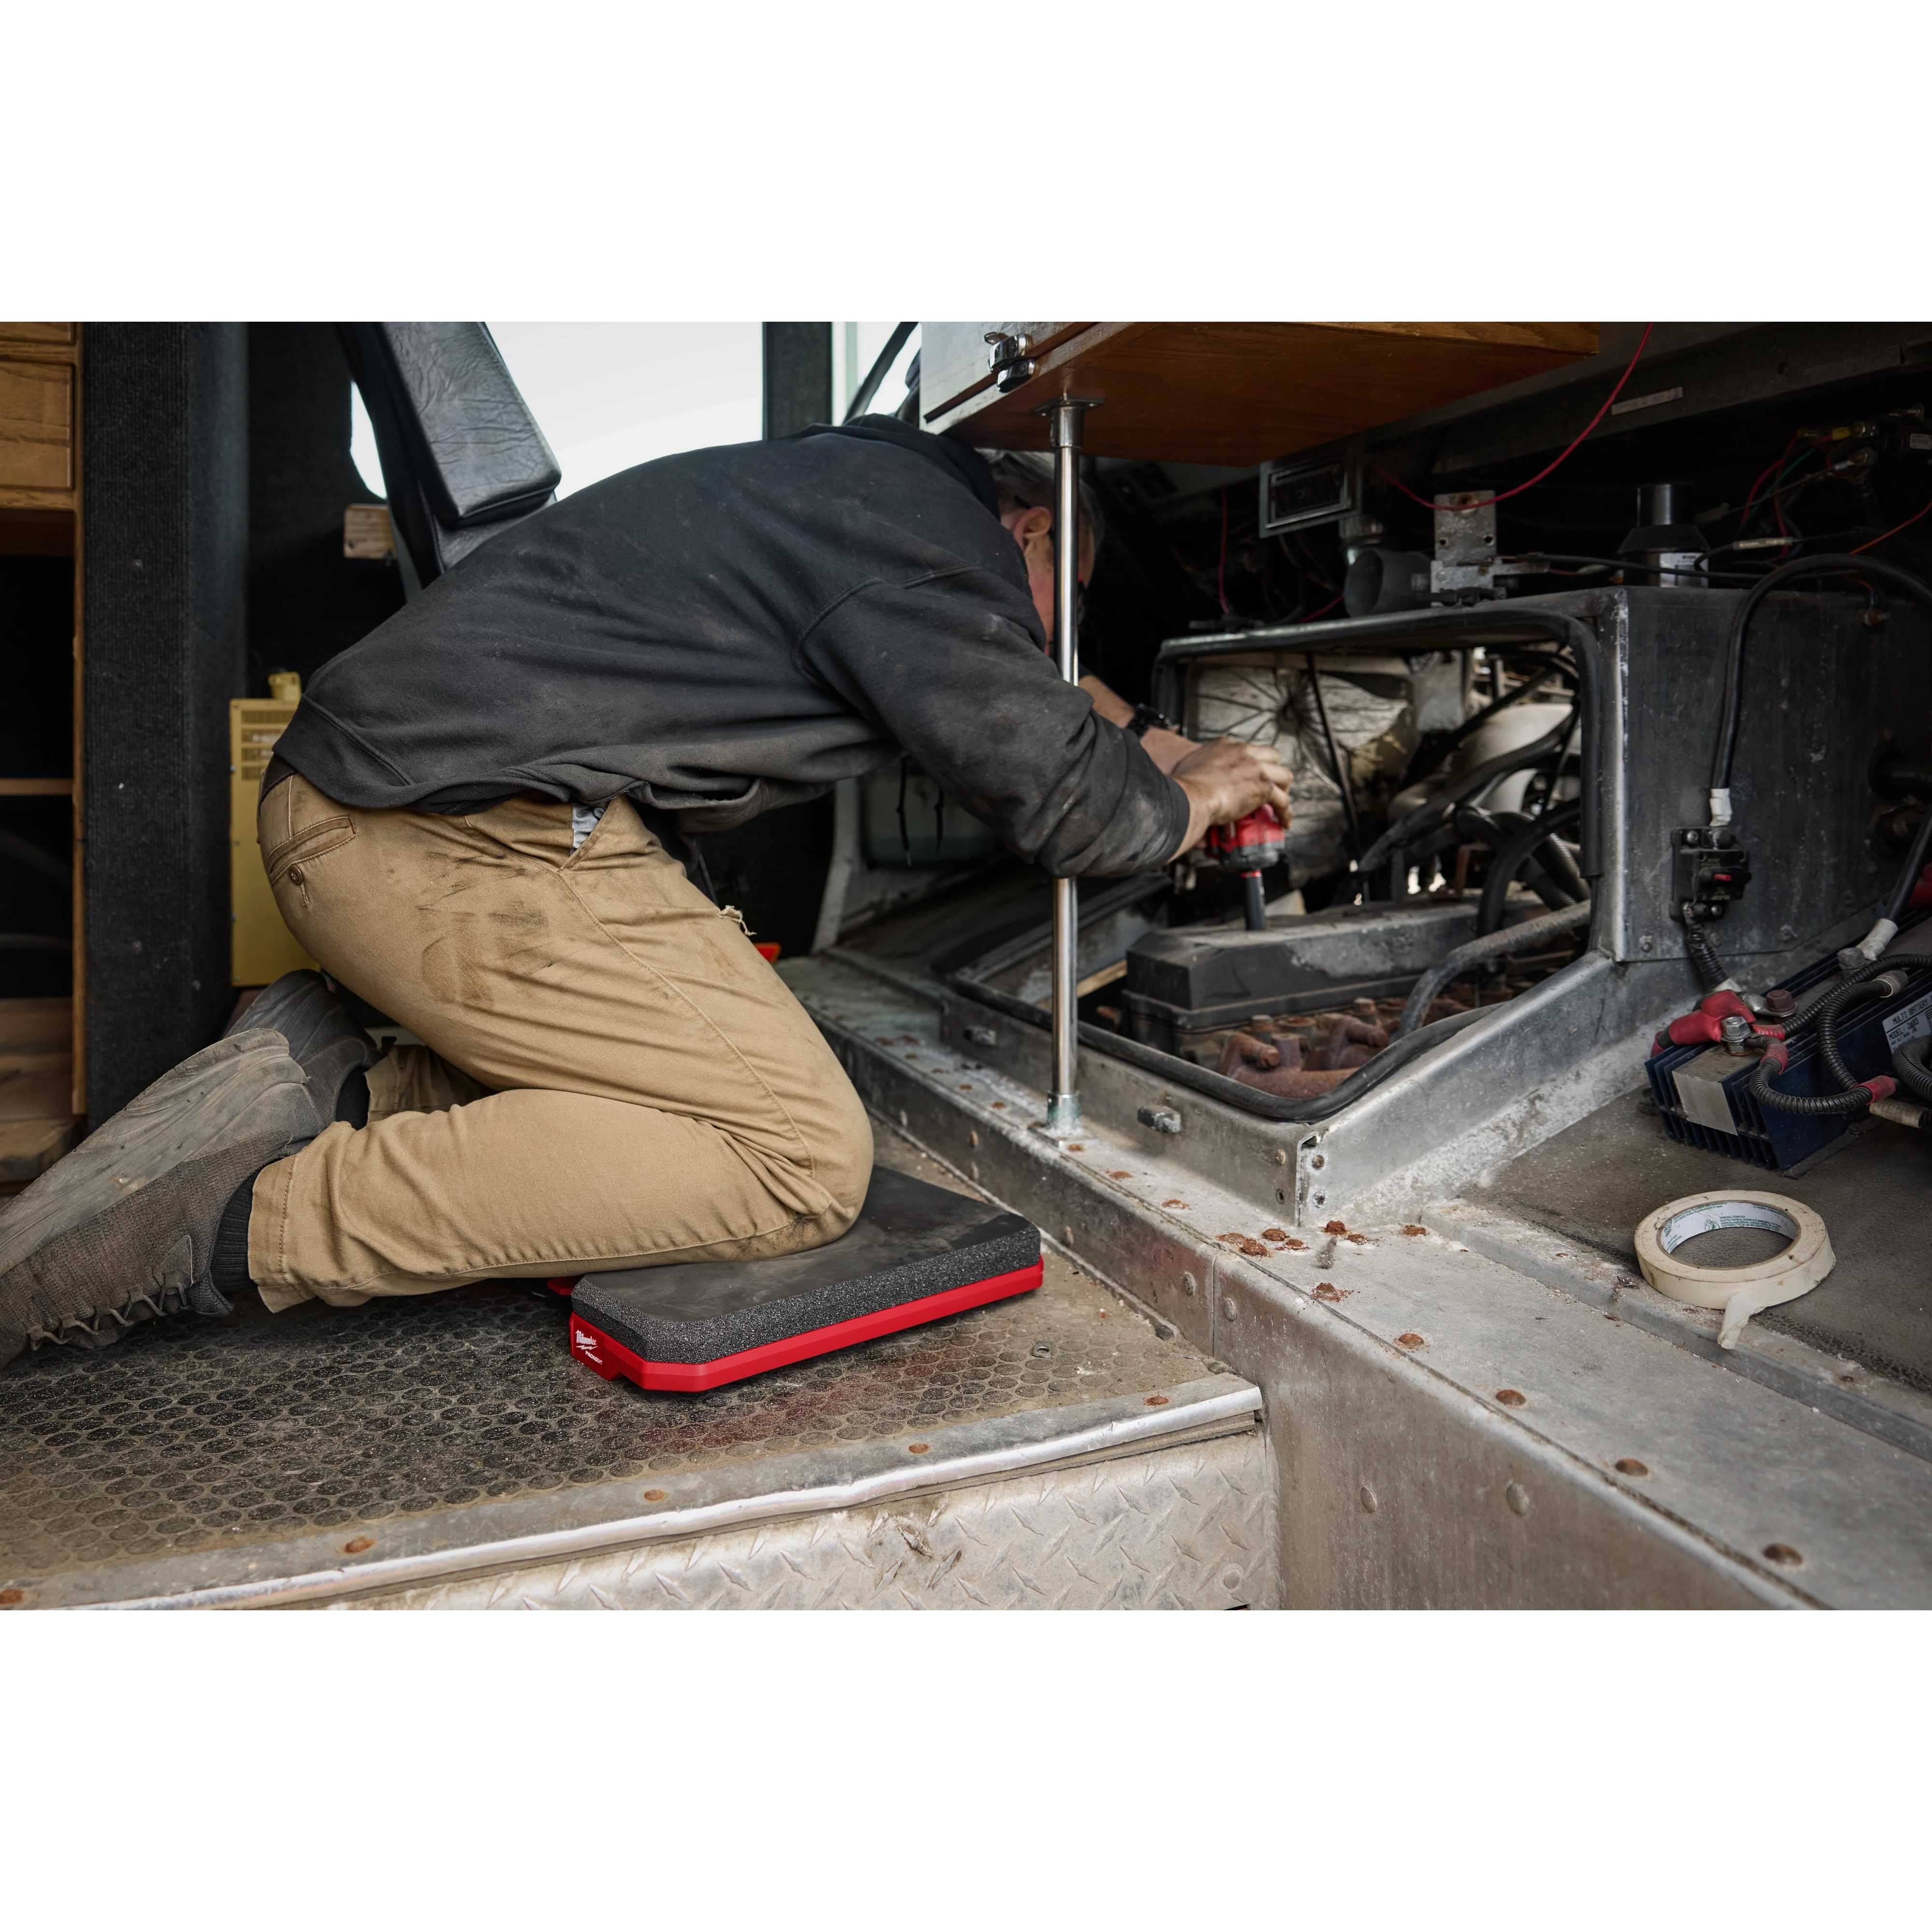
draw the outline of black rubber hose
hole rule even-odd
[[[1782,1063],[1761,1058],[1750,1080],[1750,1092],[1762,1105],[1786,1113],[1812,1115],[1848,1114],[1864,1110],[1870,1104],[1871,1095],[1861,1086],[1846,1091],[1814,1096],[1804,1096],[1780,1093],[1769,1084],[1775,1072],[1782,1070]]]
[[[1408,782],[1418,782],[1438,771],[1468,737],[1502,712],[1530,697],[1560,672],[1574,670],[1567,658],[1547,659],[1520,686],[1488,704],[1455,728],[1440,746],[1431,764]]]
[[[1456,806],[1479,794],[1497,780],[1562,749],[1577,716],[1574,710],[1560,724],[1533,742],[1486,762],[1454,781],[1407,813],[1384,832],[1360,857],[1358,869],[1364,873],[1370,873],[1396,848],[1406,846],[1414,836],[1448,814]]]
[[[1719,733],[1712,769],[1711,788],[1714,790],[1729,788],[1740,718],[1743,653],[1748,624],[1760,603],[1771,591],[1809,576],[1857,575],[1875,579],[1908,595],[1932,611],[1932,590],[1917,575],[1870,557],[1843,554],[1802,559],[1773,569],[1746,592],[1734,612],[1726,644],[1726,667]]]
[[[1850,1006],[1870,998],[1886,999],[1897,989],[1872,980],[1852,982],[1837,989],[1817,1010],[1818,1035],[1817,1054],[1838,1089],[1849,1090],[1859,1084],[1858,1078],[1845,1060],[1838,1040],[1837,1029],[1840,1016]]]
[[[1534,819],[1497,851],[1489,868],[1478,909],[1478,934],[1483,937],[1495,932],[1502,926],[1509,884],[1533,853],[1545,869],[1546,883],[1537,890],[1552,911],[1575,904],[1586,895],[1566,852],[1556,860],[1549,849],[1556,846],[1556,832],[1581,817],[1581,800],[1571,800],[1541,818]],[[1565,872],[1576,880],[1576,890],[1570,890]]]
[[[1360,826],[1353,793],[1351,766],[1345,761],[1330,722],[1314,653],[1304,655],[1310,681],[1334,778],[1342,798],[1348,830],[1348,846],[1352,857],[1358,857],[1361,850]]]
[[[1573,905],[1477,939],[1456,949],[1423,975],[1409,994],[1402,1014],[1390,1034],[1391,1042],[1415,1031],[1430,1006],[1442,990],[1473,967],[1509,952],[1533,950],[1542,943],[1588,927],[1592,908],[1586,903]]]
[[[1903,918],[1915,886],[1928,860],[1928,849],[1932,849],[1932,809],[1928,809],[1916,832],[1905,862],[1886,904],[1886,916],[1894,926]]]
[[[1856,1112],[1869,1106],[1871,1096],[1863,1086],[1850,1083],[1849,1090],[1817,1096],[1780,1094],[1770,1082],[1786,1063],[1774,1046],[1755,1069],[1750,1083],[1750,1093],[1766,1106],[1790,1113],[1824,1115]],[[1797,1018],[1818,1015],[1821,1058],[1828,1042],[1831,1055],[1843,1067],[1832,1024],[1836,1005],[1852,989],[1882,973],[1909,971],[1932,965],[1932,956],[1897,955],[1865,964],[1846,974],[1842,983],[1820,998],[1815,998],[1796,1016],[1784,1022],[1788,1036]],[[1850,1084],[1853,1078],[1846,1068],[1843,1078]],[[1827,1058],[1827,1070],[1835,1072]]]
[[[1932,1048],[1932,1035],[1924,1036],[1906,1041],[1893,1052],[1892,1061],[1894,1073],[1900,1086],[1920,1101],[1932,1102],[1932,1066],[1928,1066],[1928,1050]]]
[[[1686,924],[1685,947],[1702,992],[1706,995],[1717,990],[1728,976],[1710,938],[1696,926]]]

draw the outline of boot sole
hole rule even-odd
[[[0,1361],[26,1343],[76,1323],[110,1318],[160,1292],[187,1287],[205,1272],[221,1208],[248,1175],[312,1138],[320,1130],[303,1075],[278,1034],[257,1030],[219,1040],[171,1070],[21,1193],[0,1217]]]

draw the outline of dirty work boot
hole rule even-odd
[[[138,1321],[196,1306],[226,1307],[208,1278],[214,1238],[224,1210],[239,1186],[265,1166],[314,1138],[321,1128],[301,1066],[288,1055],[280,1034],[258,1029],[216,1041],[163,1076],[0,1210],[0,1363],[43,1341],[103,1346]]]
[[[369,1110],[366,1072],[378,1057],[374,1042],[316,970],[303,969],[286,973],[267,988],[230,1027],[224,1038],[260,1029],[280,1034],[308,1078],[310,1099],[322,1124],[340,1120],[358,1127],[366,1124]]]

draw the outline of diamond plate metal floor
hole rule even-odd
[[[1271,1484],[1263,1433],[1251,1428],[1216,1439],[930,1494],[884,1506],[843,1510],[362,1598],[343,1607],[457,1610],[993,1610],[1232,1609],[1269,1600],[1273,1548]]]
[[[0,1372],[0,1600],[8,1606],[110,1600],[180,1588],[209,1591],[262,1574],[269,1548],[326,1546],[339,1558],[470,1534],[459,1525],[512,1510],[520,1526],[580,1521],[616,1486],[838,1452],[990,1419],[1024,1418],[1190,1384],[1216,1368],[1058,1255],[1050,1255],[1041,1292],[700,1397],[645,1394],[622,1382],[607,1384],[568,1357],[562,1301],[506,1283],[335,1311],[313,1304],[284,1316],[154,1322],[100,1354],[47,1348]],[[964,1192],[962,1184],[905,1142],[880,1132],[880,1159]]]

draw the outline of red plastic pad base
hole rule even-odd
[[[646,1390],[698,1392],[1035,1289],[1042,1282],[1043,1262],[1036,1261],[1030,1266],[700,1364],[648,1361],[572,1312],[570,1346],[572,1354],[607,1380],[623,1376]]]

